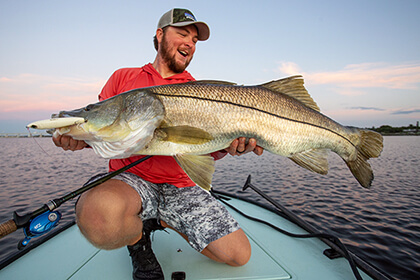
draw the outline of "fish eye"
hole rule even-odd
[[[85,111],[89,111],[95,106],[92,104],[88,105],[84,108]]]

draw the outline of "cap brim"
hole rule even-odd
[[[174,24],[170,24],[170,26],[179,27],[183,26],[194,25],[197,27],[198,31],[198,40],[203,41],[207,40],[208,39],[210,35],[210,31],[208,26],[206,23],[199,21],[194,22],[192,21],[186,21],[184,22],[179,22]]]

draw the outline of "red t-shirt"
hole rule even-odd
[[[139,88],[168,84],[182,83],[196,80],[186,71],[167,78],[163,78],[150,63],[140,68],[126,68],[120,69],[114,72],[107,82],[99,95],[99,100],[101,101],[124,92]],[[177,187],[188,187],[196,185],[185,173],[172,156],[153,156],[153,157],[131,168],[127,171],[137,175],[147,181],[154,183],[168,183]],[[109,171],[115,171],[131,163],[144,156],[133,156],[133,157],[122,159],[110,159],[109,164]],[[217,152],[211,155],[216,159],[221,159],[226,153]]]

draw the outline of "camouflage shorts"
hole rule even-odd
[[[238,223],[221,203],[220,203],[208,192],[197,186],[192,187],[178,188],[169,184],[155,184],[148,182],[133,174],[125,172],[113,178],[123,181],[135,189],[141,197],[142,201],[142,211],[139,216],[144,220],[154,218],[165,221],[170,226],[187,236],[190,244],[194,249],[201,252],[207,245],[216,240],[241,228]]]

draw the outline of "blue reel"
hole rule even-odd
[[[27,246],[31,239],[42,235],[46,233],[56,226],[61,218],[61,213],[57,211],[48,211],[31,220],[28,225],[23,230],[26,237],[18,243],[18,249],[20,250]]]

